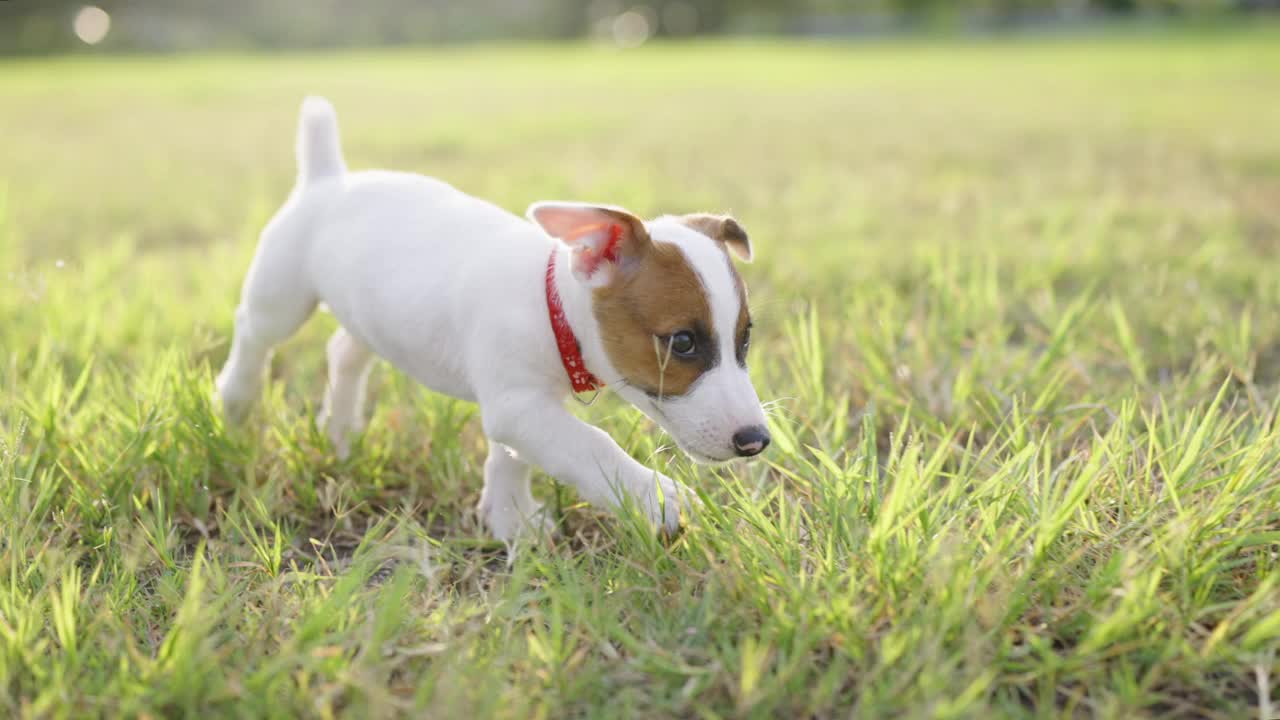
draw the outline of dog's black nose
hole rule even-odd
[[[748,457],[756,455],[764,451],[770,443],[771,438],[766,428],[762,426],[751,426],[739,430],[733,435],[732,440],[736,453],[741,457]]]

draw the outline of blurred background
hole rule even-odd
[[[268,49],[358,47],[490,41],[592,38],[630,47],[654,37],[711,34],[775,34],[859,37],[927,31],[986,32],[1013,29],[1063,30],[1126,22],[1155,22],[1172,19],[1215,20],[1279,10],[1280,0],[640,0],[474,0],[465,3],[440,0],[368,0],[357,4],[343,0],[221,0],[102,0],[93,4],[77,0],[0,0],[0,54],[29,54],[73,51],[91,46],[110,51],[169,51],[215,49]]]
[[[599,706],[625,717],[824,717],[833,715],[989,717],[1062,716],[1240,718],[1266,716],[1266,671],[1277,657],[1280,442],[1280,0],[0,0],[0,578],[0,716],[391,716],[416,694],[433,717],[509,716],[531,698],[550,698],[530,716],[583,716]],[[429,392],[381,363],[372,376],[368,427],[350,461],[337,461],[314,420],[326,381],[324,346],[337,321],[321,312],[276,353],[258,417],[238,431],[223,426],[209,391],[229,348],[237,297],[261,230],[294,187],[297,107],[307,93],[334,101],[349,167],[425,172],[517,214],[546,198],[618,204],[644,215],[729,211],[751,232],[756,260],[743,267],[754,323],[751,371],[775,429],[767,463],[711,470],[692,468],[648,422],[607,394],[584,413],[637,458],[711,494],[719,520],[684,535],[672,552],[540,481],[538,492],[566,510],[566,542],[501,569],[473,521],[487,449],[475,406]],[[366,599],[325,578],[353,553],[398,548],[402,536],[431,549],[430,591],[390,579]]]

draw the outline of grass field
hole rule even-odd
[[[1280,26],[1212,33],[947,44],[649,46],[626,54],[591,48],[505,48],[302,56],[75,59],[0,63],[0,715],[15,717],[780,717],[1280,717]],[[275,356],[272,385],[247,426],[226,428],[209,401],[213,374],[226,354],[237,290],[261,226],[292,185],[295,108],[305,92],[327,93],[338,107],[352,167],[389,166],[436,174],[519,213],[533,199],[566,198],[622,203],[643,214],[731,209],[753,234],[759,260],[745,269],[758,328],[751,363],[762,397],[777,402],[768,462],[717,470],[694,467],[634,411],[608,399],[585,411],[635,455],[706,493],[707,508],[677,540],[664,544],[636,517],[615,518],[540,480],[560,515],[561,535],[513,554],[486,539],[473,514],[485,451],[474,406],[426,393],[385,366],[375,370],[371,424],[349,461],[337,461],[312,419],[323,390],[323,344],[334,323],[319,316]]]

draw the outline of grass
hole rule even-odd
[[[13,717],[385,717],[1280,717],[1280,273],[1280,28],[1265,26],[1219,33],[947,44],[654,46],[622,54],[587,48],[513,48],[261,57],[237,56],[43,60],[0,64],[0,713]],[[732,209],[753,234],[759,260],[746,268],[758,330],[751,364],[763,397],[777,401],[768,461],[716,471],[690,465],[638,414],[608,399],[583,412],[637,456],[707,493],[708,507],[675,542],[663,544],[636,518],[605,515],[545,481],[538,490],[560,508],[561,536],[510,555],[476,527],[483,444],[474,407],[427,393],[384,366],[375,371],[371,424],[349,461],[338,462],[312,420],[323,386],[323,343],[333,321],[318,317],[276,355],[271,386],[247,427],[226,428],[210,403],[211,377],[225,355],[239,284],[260,227],[291,186],[294,111],[303,92],[325,92],[337,103],[353,167],[388,166],[434,173],[518,212],[536,198],[612,201],[645,213]]]

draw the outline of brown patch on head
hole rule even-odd
[[[627,382],[653,396],[683,396],[701,375],[716,364],[718,351],[710,305],[702,281],[681,250],[673,244],[648,242],[633,268],[612,283],[593,291],[593,308],[605,349],[611,363]],[[699,351],[697,357],[681,358],[669,352],[669,338],[680,331],[692,332]]]

